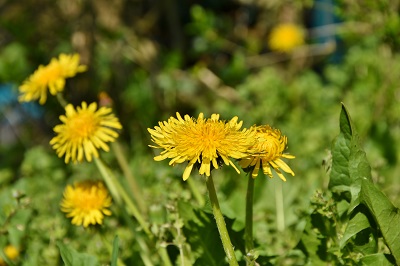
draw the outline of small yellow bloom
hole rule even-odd
[[[82,65],[79,65],[80,57],[78,54],[70,55],[60,54],[58,59],[54,57],[49,64],[45,66],[41,65],[39,67],[31,76],[27,78],[19,88],[20,93],[19,100],[21,102],[26,102],[38,100],[40,104],[44,104],[47,99],[47,91],[48,89],[51,95],[55,95],[64,90],[66,78],[74,77],[77,73],[86,71],[86,66]]]
[[[295,174],[291,169],[281,158],[293,159],[295,156],[288,154],[283,154],[283,152],[286,148],[287,144],[287,137],[281,134],[280,130],[274,129],[268,125],[256,127],[256,144],[248,151],[251,156],[241,159],[239,163],[242,168],[254,167],[252,171],[252,176],[253,178],[257,177],[260,167],[262,167],[264,174],[268,175],[271,179],[273,177],[271,167],[275,170],[279,177],[284,181],[287,181],[280,170],[280,169],[287,173],[291,174],[293,177]]]
[[[83,181],[66,187],[64,191],[64,197],[60,205],[62,211],[66,213],[66,217],[70,218],[73,217],[71,223],[78,226],[82,225],[86,228],[90,225],[102,224],[104,215],[111,216],[111,211],[107,208],[111,206],[111,198],[107,190],[101,181]]]
[[[6,257],[11,260],[15,260],[19,255],[19,251],[15,246],[11,245],[6,245],[8,246],[4,247],[3,251]],[[5,261],[0,257],[0,266],[7,265]]]
[[[81,107],[74,108],[70,103],[65,108],[66,114],[60,116],[60,120],[64,123],[54,127],[54,132],[58,134],[51,139],[50,143],[56,151],[59,157],[65,156],[65,163],[69,163],[70,159],[73,162],[82,162],[85,156],[86,160],[90,162],[93,156],[97,158],[99,157],[98,149],[100,148],[106,151],[109,151],[109,146],[105,143],[115,141],[119,134],[114,129],[123,129],[118,119],[112,113],[112,109],[107,107],[102,107],[97,110],[97,103],[92,103],[88,106],[86,102],[83,102]]]
[[[194,165],[200,166],[199,173],[210,177],[210,173],[213,168],[218,169],[221,164],[231,165],[239,174],[240,172],[230,159],[237,159],[245,157],[247,149],[254,141],[254,132],[250,130],[244,129],[240,130],[242,125],[242,121],[238,123],[238,117],[232,118],[229,122],[221,121],[218,114],[213,114],[210,119],[205,119],[201,112],[196,120],[187,115],[183,118],[176,112],[177,118],[172,117],[167,121],[161,122],[153,129],[148,129],[153,141],[156,145],[149,147],[165,149],[153,160],[160,161],[168,158],[172,160],[168,164],[173,165],[181,163],[188,162],[183,174],[183,180],[187,180],[192,170]]]
[[[288,24],[281,24],[272,29],[271,33],[269,37],[269,46],[271,50],[282,52],[291,52],[295,48],[303,44],[304,44],[304,33],[302,29],[298,26],[294,24],[286,23]]]

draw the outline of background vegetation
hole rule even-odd
[[[120,263],[127,265],[140,265],[142,248],[135,238],[137,224],[116,206],[103,227],[89,230],[73,226],[58,208],[65,185],[88,178],[100,178],[95,165],[88,163],[65,165],[48,144],[53,135],[52,130],[63,110],[53,97],[43,106],[17,103],[17,87],[41,64],[45,64],[60,53],[79,53],[83,64],[88,65],[89,70],[68,81],[64,96],[72,103],[99,101],[99,92],[107,92],[113,100],[114,110],[124,127],[119,139],[129,160],[129,164],[149,204],[149,219],[161,245],[167,245],[172,262],[178,259],[178,243],[187,245],[190,260],[197,265],[212,265],[206,258],[202,241],[208,244],[216,265],[221,265],[223,257],[211,216],[204,215],[190,192],[187,182],[182,181],[182,167],[169,167],[167,162],[154,162],[147,129],[177,113],[193,115],[219,113],[224,120],[238,115],[246,127],[256,124],[269,124],[280,129],[289,139],[288,151],[297,157],[288,163],[297,175],[281,185],[279,178],[269,179],[261,175],[256,180],[254,236],[261,265],[307,265],[309,256],[298,244],[310,224],[309,214],[322,206],[335,205],[333,215],[340,215],[335,203],[330,203],[331,144],[339,132],[339,116],[342,102],[347,106],[372,170],[371,179],[395,206],[400,206],[400,167],[399,161],[400,129],[400,30],[399,1],[372,0],[312,1],[216,1],[60,0],[18,1],[2,0],[0,8],[0,248],[9,244],[19,247],[21,254],[15,263],[19,265],[62,265],[57,241],[61,242],[79,251],[96,257],[101,264],[109,264],[114,234],[120,237]],[[244,199],[247,179],[230,169],[215,172],[215,180],[223,211],[232,230],[241,238],[244,222]],[[268,46],[268,36],[274,26],[289,21],[303,26],[306,31],[306,44],[289,53],[272,52]],[[337,243],[337,251],[328,250],[321,263],[351,264],[359,259],[343,251]],[[192,178],[206,198],[206,188],[202,177],[192,173]],[[283,188],[283,201],[277,205],[275,190]],[[113,166],[117,165],[112,153],[101,154]],[[343,230],[321,233],[327,238],[343,234]],[[283,211],[284,219],[277,221],[277,208]],[[177,241],[181,227],[185,241]],[[178,227],[176,221],[183,221],[183,225]]]

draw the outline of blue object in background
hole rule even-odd
[[[18,100],[18,96],[17,91],[14,84],[5,83],[7,84],[0,84],[0,145],[5,146],[11,145],[19,140],[20,131],[23,130],[23,126],[30,122],[41,119],[43,117],[44,111],[40,105],[36,102],[32,102],[20,103]]]
[[[339,63],[343,57],[344,53],[343,44],[337,34],[337,29],[338,25],[342,22],[339,18],[335,13],[335,2],[332,0],[315,0],[314,5],[311,11],[310,30],[310,37],[314,43],[321,44],[326,44],[331,42],[335,42],[336,48],[334,52],[329,56],[328,61],[330,63]]]

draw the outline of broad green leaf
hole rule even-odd
[[[329,187],[332,191],[338,192],[342,192],[346,191],[347,199],[351,194],[352,208],[354,208],[358,205],[358,201],[357,201],[360,183],[356,180],[363,178],[371,179],[371,170],[365,154],[360,144],[358,135],[354,128],[349,114],[344,105],[342,105],[342,110],[340,116],[340,133],[333,143],[332,150],[332,171],[331,171]]]
[[[343,248],[346,244],[350,238],[354,236],[361,231],[370,227],[370,222],[369,224],[368,218],[365,214],[361,212],[357,212],[351,219],[347,225],[346,229],[341,240],[340,241],[340,248]]]
[[[111,261],[111,266],[117,266],[118,255],[119,243],[119,238],[117,234],[114,238],[113,243],[113,247]]]
[[[84,253],[80,253],[71,247],[67,246],[60,242],[58,242],[57,245],[59,247],[61,256],[63,261],[66,266],[96,266],[100,265],[96,257],[92,255]]]
[[[338,137],[335,140],[332,147],[332,167],[330,177],[329,187],[330,189],[334,188],[338,186],[349,186],[351,183],[349,171],[348,164],[350,153],[349,145],[350,141],[346,139],[344,134],[340,133]]]
[[[393,266],[395,263],[393,257],[388,254],[378,253],[377,254],[367,255],[360,259],[360,261],[359,265],[366,266],[373,266],[377,265],[382,266]]]
[[[381,231],[383,237],[387,245],[395,259],[398,265],[400,262],[400,209],[395,207],[390,201],[373,183],[366,179],[361,181],[361,190],[360,194],[361,202],[365,204],[368,208],[374,217]]]
[[[370,227],[363,230],[358,233],[352,238],[351,245],[349,245],[352,251],[356,253],[360,253],[366,255],[374,254],[379,251],[378,250],[378,240],[377,231],[374,227]]]

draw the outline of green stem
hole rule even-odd
[[[248,175],[248,180],[246,198],[246,205],[245,226],[245,236],[244,234],[245,241],[245,245],[246,255],[250,255],[254,247],[253,240],[253,205],[254,183],[254,179],[251,174],[250,172]],[[250,262],[248,265],[253,265],[255,264]]]
[[[285,227],[285,222],[283,202],[283,191],[282,182],[280,179],[276,179],[275,199],[276,205],[276,213],[277,219],[276,217],[277,223],[277,230],[280,232],[284,231]]]
[[[188,182],[188,184],[193,194],[193,195],[197,201],[200,206],[203,207],[205,203],[204,197],[203,196],[198,189],[198,187],[194,180],[191,178],[190,178],[185,182]]]
[[[63,96],[62,93],[58,93],[57,92],[56,97],[61,106],[64,108],[66,107],[68,103]]]
[[[131,190],[134,198],[141,212],[145,214],[147,213],[147,210],[146,203],[140,188],[129,166],[125,156],[124,155],[121,146],[118,142],[113,142],[111,145],[116,156],[118,162],[124,175],[127,180]]]
[[[167,252],[167,249],[164,247],[159,247],[158,252],[161,257],[164,266],[172,266],[172,264],[170,260],[169,256]]]
[[[227,230],[223,215],[220,208],[212,176],[208,176],[210,177],[206,177],[206,182],[210,200],[212,207],[214,216],[223,246],[225,252],[230,266],[238,266],[238,262],[237,262],[232,244]]]
[[[136,237],[135,240],[139,245],[141,249],[140,256],[142,260],[144,265],[147,266],[152,266],[153,264],[149,257],[149,251],[147,245],[144,240],[140,237]]]
[[[122,197],[122,199],[125,203],[128,210],[136,219],[150,240],[154,240],[154,236],[149,229],[149,228],[135,204],[113,173],[100,158],[95,158],[95,163],[104,179],[106,183],[114,197],[118,198]],[[168,266],[172,266],[170,259],[167,252],[165,248],[159,248],[158,253],[164,265]]]
[[[134,203],[118,180],[111,171],[100,158],[95,158],[95,163],[104,179],[112,194],[118,198],[121,196],[126,205],[128,209],[131,213],[136,219],[146,234],[151,238],[154,238],[148,227],[141,214]]]
[[[122,203],[122,199],[115,183],[113,180],[114,179],[113,174],[109,168],[108,170],[108,168],[101,159],[95,158],[94,160],[97,167],[106,184],[108,189],[110,192],[112,196],[114,201],[118,203],[120,206]]]

